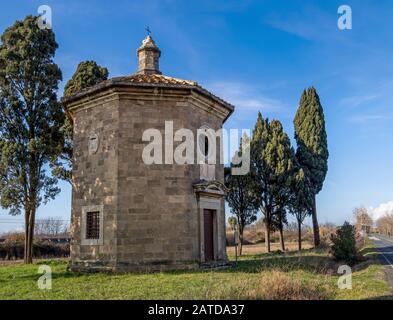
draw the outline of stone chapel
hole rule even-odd
[[[225,195],[224,178],[224,166],[220,161],[221,150],[216,151],[216,164],[199,163],[189,164],[168,163],[158,164],[145,164],[142,158],[143,150],[148,143],[142,139],[144,131],[153,127],[163,133],[162,153],[164,157],[168,143],[164,138],[164,126],[167,121],[173,121],[173,131],[185,127],[196,133],[199,128],[219,130],[234,110],[233,106],[206,90],[193,81],[179,79],[163,75],[159,68],[160,50],[149,34],[137,51],[139,62],[138,71],[133,75],[109,79],[69,97],[63,99],[64,107],[74,126],[73,183],[71,233],[71,271],[149,271],[175,269],[188,269],[221,265],[227,263],[224,200]],[[198,139],[195,148],[202,142],[205,152],[210,152],[208,140]],[[174,141],[174,147],[181,142]]]

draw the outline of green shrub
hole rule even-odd
[[[336,234],[332,234],[331,237],[332,244],[331,248],[331,252],[336,259],[340,261],[344,261],[350,264],[354,264],[358,259],[358,252],[356,246],[356,236],[355,227],[349,223],[345,221],[344,225],[338,228]]]

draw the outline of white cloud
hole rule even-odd
[[[373,124],[380,125],[380,121],[391,121],[393,118],[391,107],[393,103],[393,81],[387,80],[388,81],[383,80],[378,84],[371,83],[363,80],[356,84],[357,94],[350,96],[344,97],[339,101],[339,105],[353,114],[349,117],[349,121],[356,124]],[[368,93],[359,93],[362,91]]]
[[[362,80],[357,79],[355,84],[358,92],[359,93],[351,96],[343,97],[339,102],[340,105],[347,108],[352,108],[365,105],[370,105],[374,107],[380,105],[385,105],[388,101],[389,105],[393,100],[393,81],[389,80],[381,80],[380,83],[376,84],[374,82],[370,83],[368,79]]]
[[[365,103],[367,103],[374,100],[379,98],[380,96],[380,94],[366,94],[368,95],[363,95],[347,97],[343,98],[339,103],[341,105],[347,107],[356,107]]]
[[[311,40],[328,41],[339,36],[338,29],[336,23],[337,17],[333,14],[325,11],[315,6],[304,6],[301,10],[294,12],[276,13],[272,14],[265,19],[265,23],[276,29],[292,34],[304,39]]]
[[[369,207],[368,210],[374,221],[378,220],[380,218],[387,213],[393,212],[393,201],[388,201],[390,202],[383,203],[379,205],[376,207]]]
[[[237,110],[246,111],[276,112],[275,113],[284,111],[286,109],[284,104],[280,100],[269,97],[264,94],[261,94],[262,89],[239,82],[228,82],[222,81],[220,82],[215,82],[207,85],[207,88],[212,92],[235,106]]]
[[[368,123],[373,121],[390,120],[393,118],[391,115],[380,115],[377,114],[373,115],[358,115],[354,116],[349,119],[351,123],[361,124]]]

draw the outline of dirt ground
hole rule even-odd
[[[258,254],[267,253],[266,248],[264,243],[260,243],[258,244],[244,245],[243,248],[243,254]],[[298,249],[298,244],[295,242],[287,242],[289,243],[285,243],[286,251],[297,251]],[[279,243],[271,243],[271,249],[272,251],[279,250],[281,249]],[[312,244],[311,244],[307,242],[303,242],[302,245],[302,249],[308,249],[312,248]],[[235,247],[233,246],[228,246],[227,249],[227,253],[230,254],[235,254]]]

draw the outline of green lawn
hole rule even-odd
[[[353,275],[353,290],[340,290],[337,286],[338,275],[336,274],[338,265],[323,251],[306,251],[300,254],[296,253],[252,255],[245,256],[234,266],[225,270],[190,272],[172,272],[148,274],[75,274],[67,271],[67,263],[63,261],[47,261],[28,266],[18,265],[0,266],[0,299],[362,299],[386,297],[389,293],[389,288],[383,277],[382,267],[377,264],[371,246],[363,250],[369,256],[369,260],[356,266]],[[52,290],[41,290],[37,288],[38,270],[39,264],[47,264],[51,266],[53,273]]]

